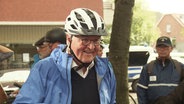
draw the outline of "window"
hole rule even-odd
[[[171,32],[171,26],[172,25],[168,24],[166,26],[166,32],[169,33]]]

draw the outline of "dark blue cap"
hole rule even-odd
[[[172,43],[169,37],[165,36],[161,36],[163,37],[160,37],[157,39],[156,46],[157,47],[161,45],[170,46],[172,47]]]

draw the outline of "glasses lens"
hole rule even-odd
[[[99,46],[101,42],[100,38],[99,40],[93,41],[95,46]]]
[[[90,44],[90,40],[86,39],[82,39],[82,44],[85,45],[89,45]]]
[[[95,40],[90,40],[88,39],[75,36],[76,37],[80,39],[81,39],[83,45],[87,46],[88,45],[89,45],[92,41],[95,46],[96,46],[100,45],[101,41],[101,39]]]

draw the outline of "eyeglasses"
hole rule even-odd
[[[36,47],[37,51],[38,50],[45,48],[49,46],[49,43],[48,42],[44,42],[43,45],[37,46]]]
[[[94,40],[90,40],[86,38],[83,38],[79,36],[74,36],[78,38],[82,41],[82,45],[86,46],[90,44],[91,44],[92,41],[95,46],[99,46],[101,43],[101,39]]]

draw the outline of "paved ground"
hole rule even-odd
[[[130,93],[129,91],[130,96],[132,96],[133,100],[134,98],[135,102],[131,99],[131,97],[129,97],[130,99],[130,104],[138,104],[137,99],[137,94],[136,93],[132,91],[131,84],[130,82],[129,85],[129,89]]]
[[[130,94],[130,96],[132,96],[133,99],[135,100],[135,102],[131,99],[131,97],[129,97],[130,98],[130,104],[138,104],[138,102],[137,102],[137,96],[136,93],[130,91],[129,95]],[[136,102],[136,103],[135,103]]]

